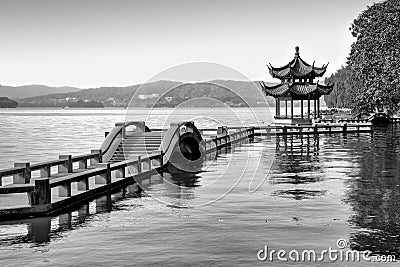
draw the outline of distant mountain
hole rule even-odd
[[[15,101],[8,99],[10,98],[4,97],[0,97],[0,108],[16,108],[18,105],[19,104]]]
[[[252,106],[265,106],[265,98],[257,82],[239,81],[215,80],[210,82],[190,83],[184,83],[173,81],[159,81],[123,87],[105,87],[86,89],[74,92],[51,94],[20,99],[19,106],[59,107],[75,101],[95,101],[100,103],[104,106],[113,107],[127,107],[129,104],[134,107],[173,107],[185,103],[194,106],[213,106],[218,102],[237,107],[249,105]],[[202,102],[196,101],[188,102],[194,98],[203,98]],[[271,105],[275,102],[272,98],[268,98],[267,102]],[[203,101],[206,97],[211,101]]]
[[[92,101],[101,102],[104,106],[119,107],[127,107],[135,92],[140,88],[140,92],[144,94],[159,94],[182,83],[178,82],[168,81],[158,81],[154,82],[123,87],[104,87],[85,89],[79,91],[66,93],[49,94],[47,95],[24,98],[19,101],[20,106],[36,106],[49,107],[58,106],[58,103],[65,101],[75,100]]]
[[[6,86],[0,85],[0,96],[3,97],[8,97],[12,99],[19,99],[23,98],[39,96],[55,93],[60,93],[75,92],[81,90],[81,89],[73,87],[66,86],[62,87],[53,87],[42,85],[37,85],[11,86]]]
[[[162,92],[161,90],[156,97],[141,98],[140,95],[132,100],[132,106],[163,107],[174,107],[178,106],[193,107],[200,107],[204,106],[213,107],[218,107],[226,105],[233,107],[262,106],[266,106],[266,99],[258,83],[257,82],[225,80],[214,80],[206,82],[189,83],[181,84],[170,90]],[[267,98],[268,105],[274,102],[272,98],[271,99]]]

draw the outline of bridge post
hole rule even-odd
[[[95,184],[110,184],[111,182],[111,178],[110,163],[100,163],[99,162],[98,167],[102,168],[106,168],[105,172],[99,175],[96,175],[95,178]]]
[[[282,131],[283,135],[287,135],[287,127],[285,124],[282,129]]]
[[[97,154],[96,156],[90,159],[90,166],[96,166],[97,164],[102,162],[102,151],[100,150],[91,150],[91,154]]]
[[[87,159],[83,159],[85,160],[81,160],[77,163],[79,164],[79,169],[87,169]]]
[[[162,149],[160,152],[160,157],[159,164],[160,162],[160,167],[164,166],[164,158],[163,160],[164,156],[164,152]]]
[[[141,173],[142,171],[142,163],[141,156],[138,156],[137,159],[137,173]]]
[[[214,136],[214,140],[216,147],[217,150],[219,148],[220,140],[218,140],[218,136]]]
[[[43,205],[51,203],[51,190],[49,180],[49,178],[40,178],[36,179],[35,180],[35,188],[33,192],[29,192],[28,195],[29,202],[31,206],[38,205]]]
[[[228,127],[226,126],[221,126],[217,128],[217,134],[221,134],[228,133]]]
[[[13,183],[16,184],[25,184],[30,183],[31,175],[30,163],[29,162],[27,163],[14,163],[14,167],[21,167],[25,169],[20,173],[16,174],[13,175]]]
[[[58,172],[61,173],[72,173],[73,171],[72,156],[70,155],[59,155],[59,159],[62,160],[66,160],[66,162],[59,165],[58,166]]]
[[[347,123],[345,123],[342,125],[343,131],[343,133],[346,133],[347,131]]]
[[[50,166],[46,166],[40,169],[40,177],[42,178],[51,177],[51,168]]]

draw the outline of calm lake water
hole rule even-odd
[[[207,157],[200,173],[166,173],[153,176],[144,188],[145,193],[139,198],[132,195],[129,189],[91,202],[76,211],[54,217],[0,223],[0,266],[253,266],[340,266],[396,266],[396,263],[334,262],[326,258],[325,262],[302,262],[258,261],[257,252],[266,247],[277,250],[314,250],[318,253],[329,248],[337,249],[337,239],[345,239],[352,249],[359,251],[370,250],[375,255],[395,255],[400,261],[400,177],[399,173],[400,141],[400,127],[395,125],[377,129],[373,133],[328,135],[280,138],[258,137],[254,140]],[[125,121],[125,111],[116,109],[82,110],[52,110],[19,109],[15,110],[0,110],[0,168],[7,168],[17,161],[37,162],[54,159],[60,154],[82,154],[99,147],[106,131],[110,131],[116,121]],[[180,112],[160,108],[147,119],[147,110],[129,110],[128,119],[133,120],[147,120],[151,128],[168,121],[197,118],[196,126],[214,126],[220,123],[228,125],[257,124],[256,117],[262,125],[272,120],[266,109],[255,109],[256,116],[247,110],[239,109],[227,111],[204,109],[188,109]]]

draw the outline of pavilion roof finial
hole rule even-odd
[[[327,64],[320,67],[315,66],[315,60],[311,65],[304,61],[300,56],[299,50],[299,46],[295,46],[295,54],[293,59],[284,66],[276,68],[270,65],[269,66],[269,72],[273,78],[285,79],[286,80],[289,78],[296,78],[301,79],[306,78],[306,79],[318,77],[322,77],[326,71]]]
[[[298,57],[299,57],[299,48],[297,45],[295,48],[295,56]]]

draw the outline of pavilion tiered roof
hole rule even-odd
[[[325,74],[327,67],[329,63],[321,66],[323,67],[315,67],[315,62],[311,65],[306,62],[300,57],[299,52],[299,47],[295,46],[295,55],[293,59],[287,64],[281,67],[273,67],[270,63],[268,67],[270,73],[273,78],[285,79],[286,78],[310,78],[321,77]]]

